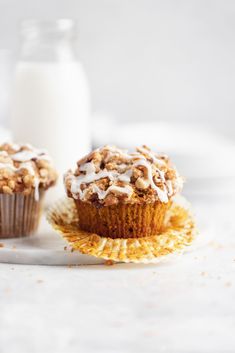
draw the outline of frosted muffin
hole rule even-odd
[[[170,207],[172,197],[182,189],[182,180],[166,155],[153,153],[149,148],[145,146],[137,148],[136,152],[130,153],[111,146],[105,146],[92,152],[82,159],[77,162],[77,167],[75,172],[69,171],[65,174],[64,179],[68,197],[74,198],[78,214],[81,229],[111,238],[126,238],[150,236],[156,234],[161,230],[166,212]]]
[[[44,194],[47,189],[56,183],[57,175],[50,158],[44,151],[33,148],[31,145],[6,144],[0,145],[0,237],[5,238],[25,236],[29,235],[35,232],[38,226],[40,216],[42,207],[42,203]]]

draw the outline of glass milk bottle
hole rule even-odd
[[[62,19],[48,22],[33,20],[27,20],[22,23],[22,40],[20,57],[16,67],[13,88],[11,124],[14,140],[18,142],[28,142],[40,148],[47,149],[53,159],[60,176],[56,192],[56,197],[63,195],[63,173],[68,169],[75,166],[77,160],[90,150],[90,100],[88,84],[83,67],[76,57],[74,40],[76,31],[74,22],[69,19]],[[55,193],[51,198],[55,199]]]

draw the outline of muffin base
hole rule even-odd
[[[78,251],[84,254],[93,256],[107,260],[111,260],[116,262],[155,263],[167,258],[171,255],[182,253],[183,249],[191,244],[197,233],[194,220],[189,209],[179,205],[173,202],[171,207],[166,214],[166,223],[160,234],[142,238],[116,239],[109,238],[85,231],[80,228],[77,212],[74,202],[70,199],[60,200],[48,210],[47,219],[54,229],[59,232],[68,243],[71,251]]]
[[[22,194],[15,194],[11,195],[5,194],[0,194],[0,238],[9,238],[22,237],[27,236],[33,234],[37,230],[40,218],[42,207],[42,203],[44,195],[44,191],[39,189],[39,200],[36,202],[34,192],[26,196]]]
[[[83,202],[79,200],[74,200],[75,202],[78,214],[80,228],[86,231],[91,232],[104,236],[113,238],[136,238],[153,235],[161,231],[163,224],[166,212],[169,208],[171,204],[171,200],[167,203],[158,202],[147,204],[120,204],[98,208],[91,204]]]

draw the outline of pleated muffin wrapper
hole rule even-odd
[[[167,203],[158,202],[143,204],[123,204],[101,207],[97,207],[92,204],[78,200],[74,200],[77,208],[80,228],[89,232],[100,234],[103,236],[113,238],[137,238],[145,236],[149,236],[157,233],[161,230],[166,212],[171,207],[171,200]]]
[[[157,262],[169,255],[175,253],[180,254],[185,247],[191,244],[196,234],[195,222],[188,208],[173,202],[165,217],[165,223],[162,229],[161,233],[152,236],[133,238],[112,238],[106,237],[80,229],[76,206],[73,200],[69,199],[64,199],[59,201],[48,210],[47,219],[54,229],[62,234],[69,244],[72,251],[80,251],[81,253],[116,262],[123,262],[146,263]]]
[[[0,238],[11,238],[22,237],[27,236],[33,234],[37,230],[42,210],[42,206],[44,195],[44,190],[39,189],[39,197],[37,201],[34,192],[26,196],[20,193],[16,193],[11,195],[7,194],[0,194]]]

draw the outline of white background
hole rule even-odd
[[[19,33],[19,20],[26,18],[46,18],[71,17],[77,19],[79,24],[79,54],[86,69],[92,92],[93,110],[103,112],[121,120],[132,120],[153,119],[173,121],[190,121],[202,123],[220,131],[228,136],[235,138],[235,102],[234,98],[235,66],[234,56],[235,52],[235,1],[224,0],[182,1],[168,0],[164,1],[144,0],[58,0],[0,0],[0,48],[8,48],[16,51]]]

